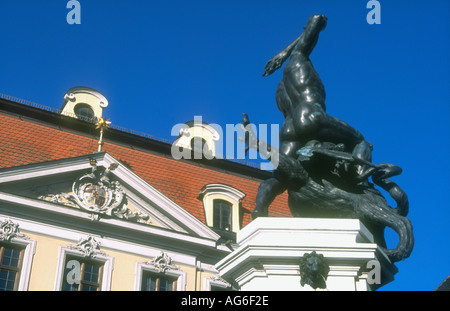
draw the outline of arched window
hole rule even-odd
[[[84,120],[89,121],[93,119],[95,115],[93,110],[89,105],[85,104],[78,104],[74,107],[74,111],[77,117],[80,119]]]

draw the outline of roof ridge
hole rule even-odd
[[[19,98],[6,94],[0,93],[0,98],[19,104],[28,106],[49,112],[60,115],[60,110],[52,107],[40,104],[24,99]],[[109,127],[114,129],[118,131],[130,134],[168,144],[173,144],[175,141],[175,139],[171,139],[163,138],[139,131],[120,126],[114,124],[110,124]],[[260,169],[260,164],[256,162],[250,161],[246,159],[227,158],[222,154],[216,154],[216,159],[222,159],[228,161],[237,163],[251,167]],[[72,113],[68,113],[63,114],[70,117],[76,117],[80,120],[94,125],[96,121],[95,118],[79,117]]]

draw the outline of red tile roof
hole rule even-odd
[[[261,180],[237,174],[232,174],[217,168],[181,161],[175,160],[166,155],[148,152],[135,147],[131,145],[127,146],[111,141],[106,141],[102,150],[107,152],[120,161],[124,161],[129,164],[134,172],[176,203],[185,209],[201,221],[206,222],[202,203],[197,197],[203,186],[212,183],[223,183],[238,189],[246,194],[242,202],[242,225],[244,226],[251,221],[251,212],[254,208],[257,190]],[[97,150],[98,134],[92,135],[72,131],[51,122],[47,123],[17,116],[0,113],[0,168],[10,167],[61,159],[90,154]],[[285,192],[272,203],[269,216],[290,216],[287,201],[287,196]]]

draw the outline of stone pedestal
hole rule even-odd
[[[300,281],[300,259],[303,255],[314,251],[318,254],[322,254],[330,268],[326,283],[326,288],[316,290],[345,291],[361,291],[374,290],[392,280],[397,270],[384,253],[373,242],[373,236],[359,220],[351,219],[283,218],[259,217],[237,233],[238,248],[218,263],[216,267],[220,276],[243,291],[305,291],[314,289],[308,285],[301,286]]]

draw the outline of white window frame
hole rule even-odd
[[[24,248],[23,260],[22,265],[20,268],[20,274],[19,283],[16,291],[28,291],[29,283],[31,272],[32,263],[36,248],[36,241],[22,238],[13,238],[7,241],[0,240],[0,242],[4,242],[7,243]]]
[[[64,278],[63,274],[65,269],[66,259],[68,255],[74,256],[82,258],[88,258],[99,262],[103,264],[103,274],[101,287],[101,291],[111,291],[111,281],[112,273],[114,262],[114,258],[110,256],[103,254],[98,254],[93,257],[86,257],[81,251],[67,247],[60,246],[58,254],[58,262],[56,279],[55,286],[55,291],[61,291]]]
[[[144,262],[139,262],[136,266],[136,274],[135,291],[141,291],[141,286],[143,274],[144,271],[150,272],[156,275],[160,275],[162,277],[166,276],[176,278],[177,280],[177,286],[176,291],[185,291],[186,287],[186,272],[182,270],[168,268],[163,271],[159,270],[152,265]]]
[[[241,229],[240,226],[240,201],[247,195],[235,188],[225,184],[220,184],[216,183],[214,184],[209,184],[203,187],[200,193],[199,197],[203,202],[205,213],[206,223],[208,227],[213,227],[213,221],[214,217],[213,213],[214,209],[214,200],[218,199],[226,201],[232,204],[232,224],[231,232],[237,232]]]
[[[36,241],[31,239],[26,235],[19,232],[19,224],[12,221],[9,217],[0,222],[3,224],[7,224],[8,230],[5,232],[1,232],[1,237],[0,242],[4,242],[24,248],[24,252],[23,257],[18,287],[17,286],[17,291],[27,291],[29,287],[29,283],[31,272],[32,263],[36,248]]]

